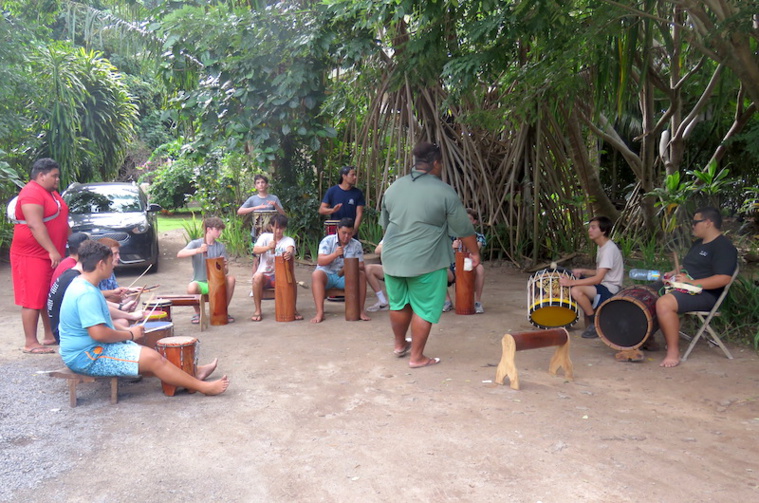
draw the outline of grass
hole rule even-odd
[[[177,229],[184,229],[187,224],[192,222],[193,218],[193,214],[182,214],[181,216],[177,215],[172,216],[158,215],[158,228],[160,232],[165,232]]]

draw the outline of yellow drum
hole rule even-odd
[[[533,274],[528,281],[527,292],[528,318],[533,325],[540,328],[568,327],[577,322],[579,315],[579,308],[577,304],[571,297],[570,288],[561,286],[559,282],[560,278],[565,277],[575,279],[569,271],[563,270],[544,269]]]

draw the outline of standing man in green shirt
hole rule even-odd
[[[397,180],[385,193],[382,204],[381,223],[385,231],[383,243],[383,263],[386,287],[390,305],[390,317],[395,339],[394,354],[400,358],[411,352],[409,365],[412,369],[438,364],[440,358],[429,358],[424,355],[424,349],[433,323],[438,323],[446,293],[448,265],[454,260],[449,236],[461,236],[464,244],[471,252],[472,265],[475,269],[481,263],[474,228],[456,192],[439,178],[442,172],[442,154],[438,146],[423,141],[414,148],[415,165],[410,174]],[[406,343],[406,333],[411,327],[411,344]]]

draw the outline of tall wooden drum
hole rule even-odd
[[[475,292],[475,270],[465,270],[465,260],[470,257],[468,252],[456,252],[455,257],[456,282],[455,283],[455,299],[456,297],[455,310],[456,314],[465,315],[471,315],[475,314],[474,296]]]
[[[296,306],[296,286],[294,278],[294,267],[293,260],[285,260],[283,256],[275,256],[275,319],[279,322],[289,322],[295,320]]]
[[[359,260],[357,257],[349,258],[344,258],[345,286],[345,321],[359,321],[361,310],[360,301],[360,288],[359,281],[360,277],[359,268]]]
[[[210,320],[210,325],[226,325],[228,321],[227,302],[226,277],[223,257],[206,259],[206,266],[209,292]]]

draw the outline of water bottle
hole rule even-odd
[[[649,281],[655,281],[659,280],[661,276],[660,271],[654,270],[636,269],[632,269],[629,273],[629,277],[634,280]]]

